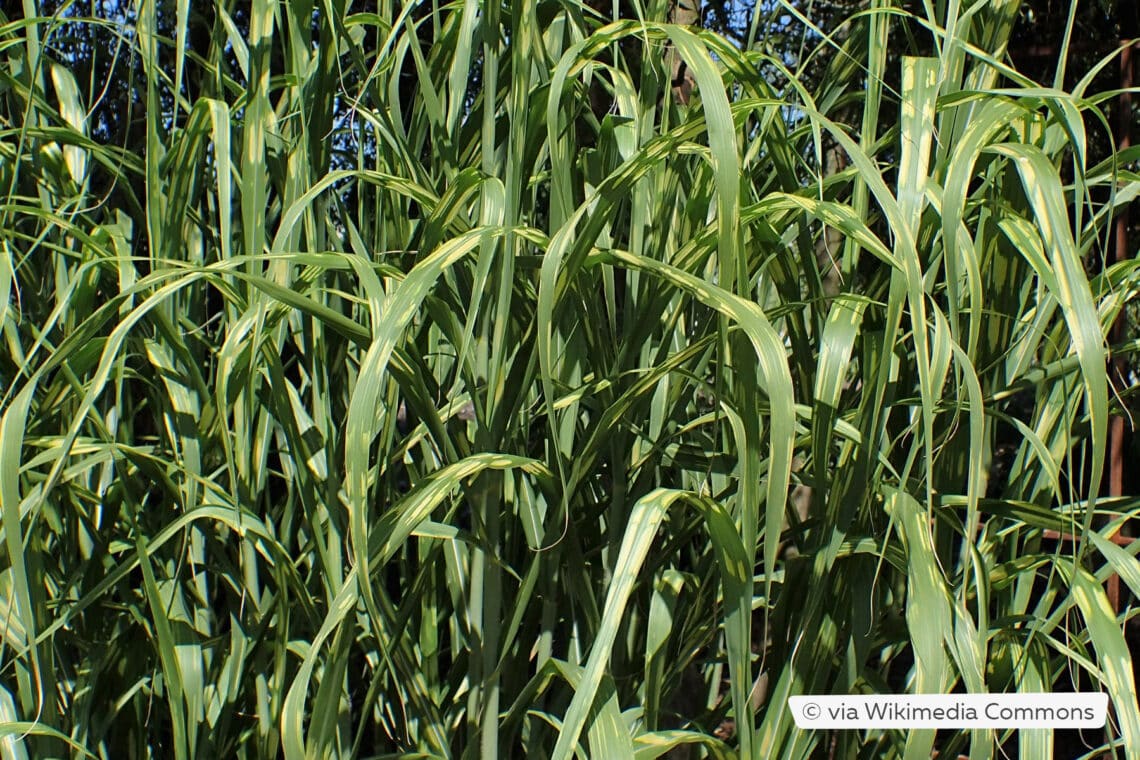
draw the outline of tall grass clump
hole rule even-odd
[[[1103,585],[1112,573],[1140,596],[1137,552],[1111,540],[1140,504],[1106,496],[1103,479],[1108,419],[1119,408],[1105,363],[1138,347],[1106,338],[1140,283],[1134,258],[1103,267],[1113,220],[1137,195],[1136,148],[1095,159],[1088,142],[1110,132],[1094,71],[1039,84],[1013,69],[1005,49],[1019,4],[1010,0],[910,3],[874,0],[839,29],[821,29],[792,2],[760,3],[743,42],[680,23],[670,3],[490,2],[68,2],[0,14],[0,587],[0,740],[10,758],[596,757],[889,757],[1054,755],[1053,731],[798,731],[786,706],[789,695],[1104,690],[1112,705],[1107,730],[1085,734],[1091,752],[1140,757],[1133,660],[1124,633],[1133,611],[1112,609]],[[792,17],[806,29],[797,57],[770,34],[769,14]],[[994,476],[999,447],[1009,475]]]

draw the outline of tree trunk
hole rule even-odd
[[[695,80],[692,70],[684,62],[673,46],[669,44],[666,48],[666,65],[670,73],[671,85],[675,101],[679,104],[688,104]],[[700,12],[697,4],[698,0],[674,0],[670,13],[669,19],[670,23],[683,26],[693,26],[700,24]]]

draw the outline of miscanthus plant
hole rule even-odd
[[[0,730],[5,758],[426,757],[808,757],[1053,756],[1052,731],[798,731],[786,706],[789,695],[1104,690],[1111,704],[1108,728],[1084,733],[1091,754],[1139,755],[1140,723],[1124,613],[1111,608],[1103,585],[1112,573],[1140,593],[1137,552],[1110,539],[1138,505],[1104,496],[1105,431],[1116,404],[1105,361],[1136,348],[1106,337],[1138,286],[1134,260],[1104,267],[1112,219],[1137,195],[1136,148],[1097,160],[1087,146],[1110,132],[1093,71],[1038,84],[1011,68],[1005,48],[1018,2],[872,3],[839,29],[821,29],[793,3],[759,5],[746,39],[733,41],[682,23],[664,0],[613,8],[548,0],[363,5],[329,2],[66,4],[49,12],[25,0],[22,13],[0,18],[0,528]],[[102,42],[84,54],[116,58],[111,80],[77,66],[76,30]],[[806,30],[798,47],[768,34],[770,12],[792,17]],[[96,122],[118,96],[119,142]]]

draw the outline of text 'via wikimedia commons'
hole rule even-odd
[[[1108,699],[1105,693],[1020,693],[1005,694],[834,695],[789,697],[789,705],[798,728],[805,729],[920,728],[1098,728],[1105,725]]]

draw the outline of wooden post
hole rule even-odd
[[[1122,49],[1120,57],[1120,95],[1115,126],[1117,150],[1122,151],[1130,147],[1132,134],[1132,96],[1128,90],[1133,86],[1134,75],[1133,52],[1135,39],[1140,29],[1137,20],[1137,9],[1128,5],[1118,7]],[[1125,435],[1123,415],[1114,415],[1109,422],[1109,496],[1116,497],[1123,495],[1124,449]],[[1129,239],[1130,205],[1124,205],[1116,219],[1110,264],[1131,258]],[[1119,614],[1121,607],[1119,577],[1115,574],[1109,579],[1107,593],[1113,609]],[[1123,338],[1126,316],[1122,313],[1117,318],[1110,332],[1110,343],[1116,344]],[[1111,357],[1110,378],[1114,382],[1125,377],[1126,367],[1119,357]],[[1127,536],[1128,528],[1124,526],[1121,533]]]

